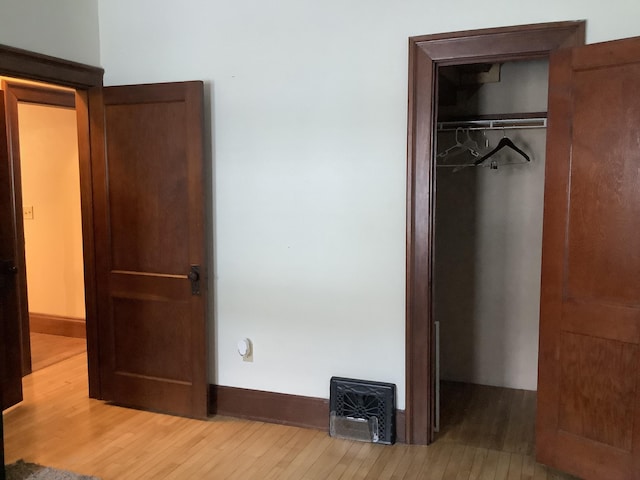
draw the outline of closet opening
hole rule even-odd
[[[436,441],[454,441],[491,450],[533,455],[535,440],[535,414],[538,360],[538,341],[548,79],[548,58],[531,60],[444,66],[437,67],[437,102],[433,149],[435,161],[434,188],[432,295],[432,317],[434,321],[436,410],[434,426]]]

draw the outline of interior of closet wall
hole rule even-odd
[[[433,277],[434,319],[439,322],[440,378],[446,380],[529,390],[537,390],[538,337],[546,128],[451,128],[444,131],[442,124],[437,134],[435,253]],[[438,122],[460,118],[479,118],[486,116],[510,117],[547,110],[548,61],[541,60],[490,65],[440,68]],[[476,153],[482,155],[497,146],[504,136],[530,156],[529,162],[510,148],[504,148],[477,167],[452,167],[472,163],[478,158],[472,152],[453,148],[448,155],[441,155],[458,142],[473,145]]]

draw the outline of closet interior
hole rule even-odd
[[[452,440],[491,449],[527,454],[533,452],[538,352],[538,337],[548,75],[548,60],[542,60],[440,67],[438,74],[438,110],[435,150],[435,192],[433,291],[433,314],[436,332],[437,390],[436,441]]]

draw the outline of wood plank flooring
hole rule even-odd
[[[504,426],[493,426],[490,413],[482,414],[486,408],[466,403],[465,412],[481,412],[480,418],[473,420],[457,413],[452,402],[448,403],[452,420],[437,442],[428,447],[400,445],[386,446],[335,439],[320,431],[221,417],[200,421],[116,407],[87,397],[86,355],[80,354],[24,377],[25,401],[4,413],[6,461],[24,460],[101,477],[105,480],[148,479],[291,479],[295,480],[328,479],[392,479],[463,480],[571,479],[536,463],[530,453],[532,444],[523,441],[530,422],[507,418]],[[498,406],[488,405],[495,412],[519,415],[518,402],[528,403],[527,395],[511,397],[507,392]],[[492,395],[501,393],[490,391],[489,398],[480,402],[493,402]],[[461,395],[455,401],[464,405],[466,401]]]
[[[36,371],[63,360],[86,351],[86,340],[82,338],[78,338],[30,332],[32,371]]]

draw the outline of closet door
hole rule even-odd
[[[549,118],[543,244],[538,403],[536,442],[537,460],[586,479],[640,479],[640,136],[638,132],[640,119],[640,37],[560,51],[552,55],[550,67]]]

